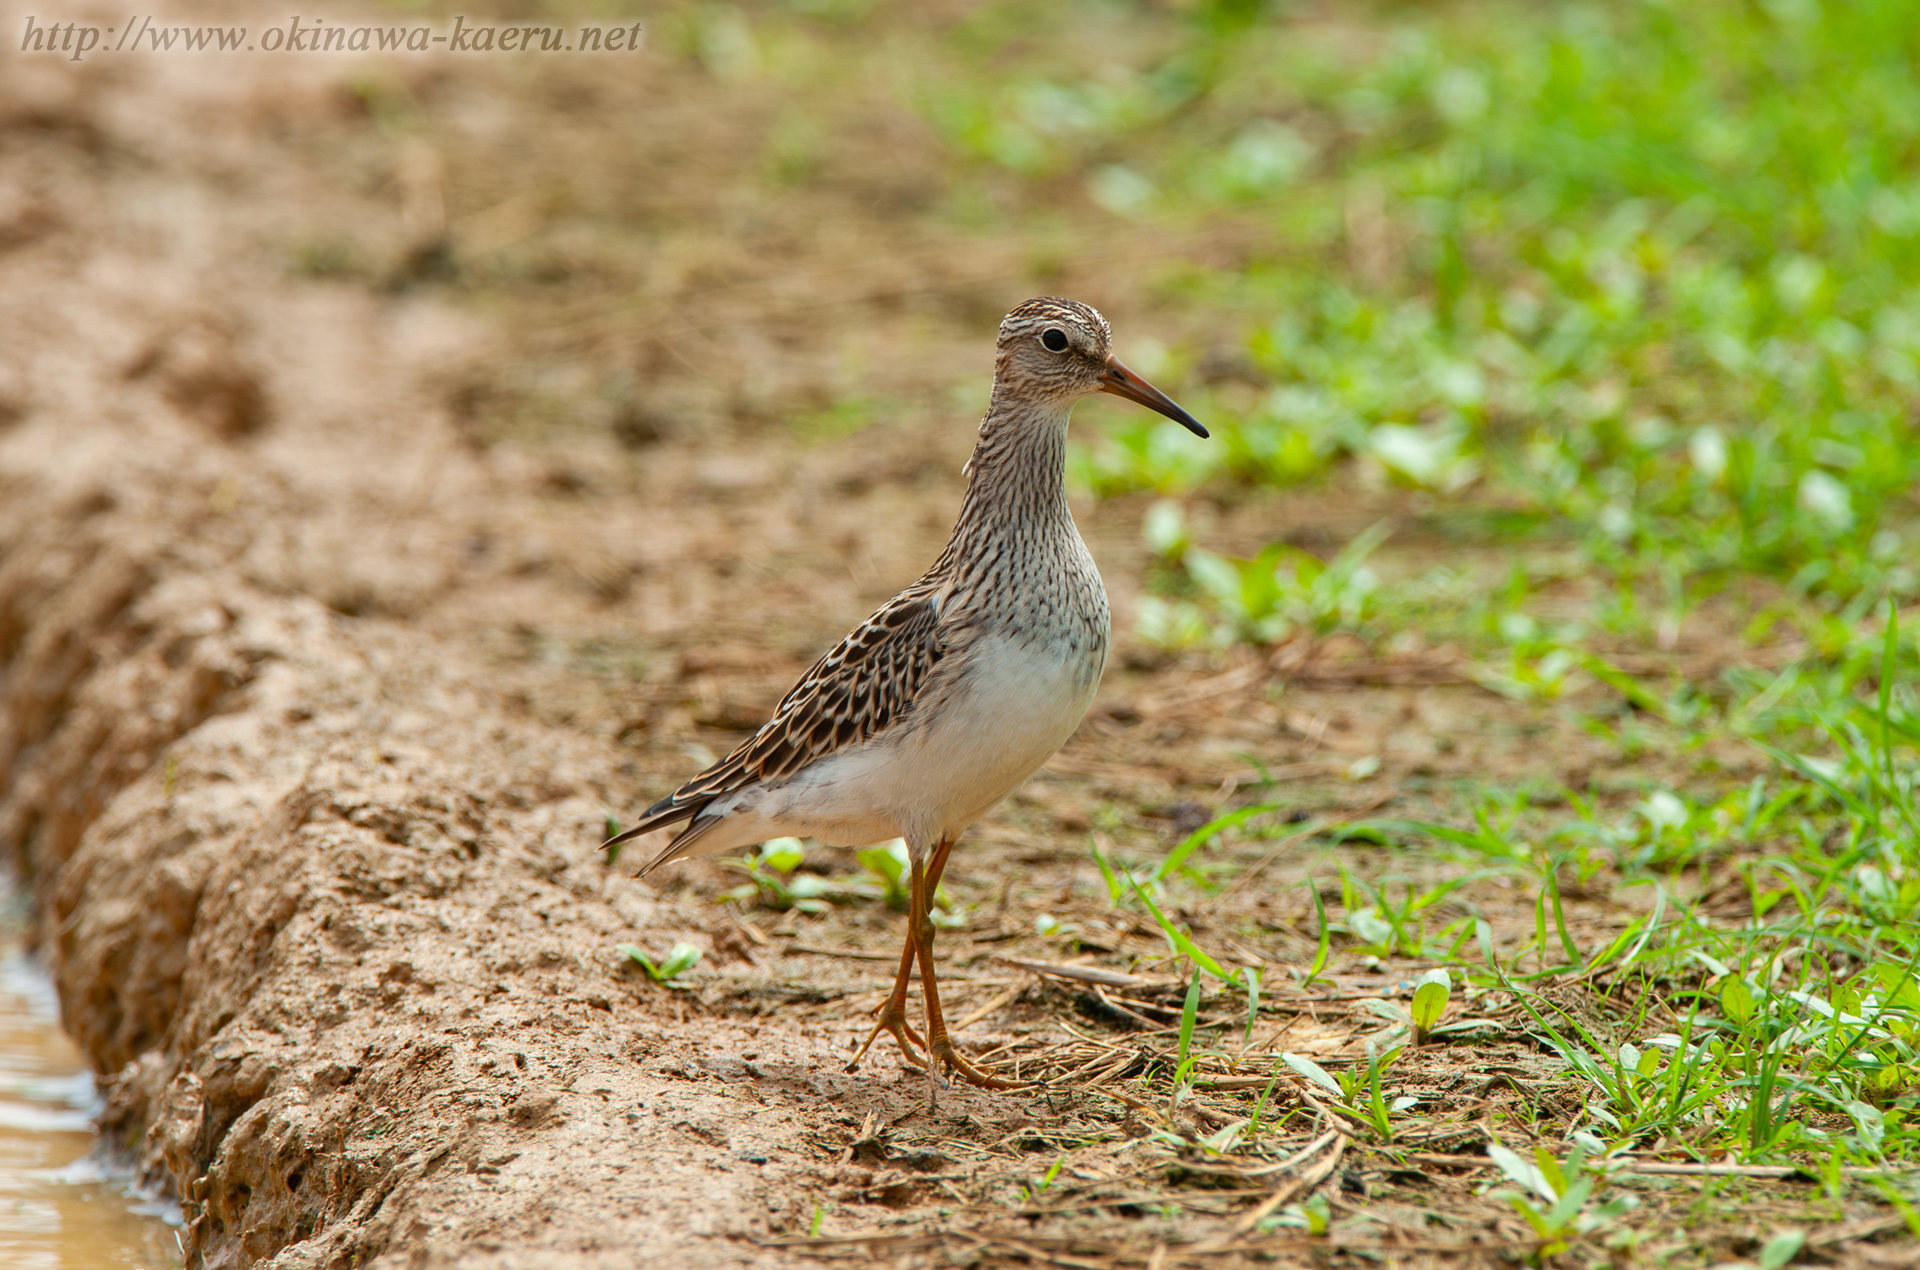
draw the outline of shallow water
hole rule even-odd
[[[126,1175],[102,1164],[92,1124],[99,1105],[93,1081],[77,1049],[59,1026],[57,999],[49,976],[20,946],[25,907],[13,893],[10,880],[0,876],[0,1266],[10,1270],[160,1270],[180,1264],[178,1245],[160,1207],[129,1196]]]

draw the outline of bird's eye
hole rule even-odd
[[[1063,331],[1057,328],[1049,328],[1041,335],[1041,341],[1048,350],[1058,353],[1066,351],[1069,345],[1068,337]]]

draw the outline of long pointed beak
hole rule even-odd
[[[1106,362],[1107,369],[1102,377],[1100,390],[1125,398],[1147,407],[1177,422],[1201,438],[1210,437],[1207,428],[1165,394],[1127,367],[1115,357],[1109,356]]]

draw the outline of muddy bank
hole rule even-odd
[[[168,1177],[187,1208],[193,1264],[363,1265],[391,1248],[494,1252],[501,1261],[649,1254],[700,1264],[742,1256],[735,1241],[688,1237],[765,1234],[787,1216],[785,1196],[819,1188],[819,1161],[796,1144],[779,1096],[836,1097],[849,1081],[801,1037],[784,1036],[750,1089],[757,1113],[748,1120],[727,1076],[700,1082],[689,1047],[661,1035],[663,994],[641,991],[611,953],[623,937],[698,937],[681,916],[581,860],[612,790],[604,753],[508,715],[401,634],[357,628],[308,599],[267,596],[229,572],[181,559],[186,543],[160,541],[160,509],[119,483],[110,508],[94,497],[63,509],[10,498],[6,579],[9,789],[1,825],[41,882],[46,935],[69,1027],[107,1080],[105,1131]]]

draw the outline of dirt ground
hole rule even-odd
[[[965,1044],[1048,1089],[929,1091],[890,1051],[843,1070],[890,978],[900,919],[874,901],[809,915],[715,902],[740,875],[703,862],[637,884],[594,854],[610,818],[627,818],[755,725],[806,661],[933,558],[957,504],[972,427],[997,314],[1035,290],[1099,302],[1120,330],[1173,338],[1144,287],[1111,282],[1096,255],[1027,268],[992,244],[915,242],[874,182],[834,184],[781,229],[682,224],[625,326],[559,334],[627,367],[636,388],[577,426],[528,431],[527,315],[460,305],[407,273],[450,235],[509,234],[468,171],[418,139],[383,135],[360,70],[342,61],[184,58],[73,62],[0,55],[0,836],[34,886],[67,1020],[107,1090],[103,1130],[182,1200],[191,1267],[777,1265],[850,1257],[897,1264],[1224,1265],[1255,1258],[1492,1264],[1527,1242],[1511,1208],[1481,1197],[1487,1139],[1570,1114],[1581,1096],[1497,1002],[1477,1038],[1404,1059],[1395,1079],[1435,1113],[1390,1156],[1322,1132],[1309,1088],[1284,1078],[1273,1102],[1296,1161],[1214,1160],[1173,1143],[1245,1117],[1280,1048],[1350,1063],[1376,1024],[1356,1003],[1401,993],[1417,967],[1347,959],[1309,991],[1287,979],[1315,942],[1304,877],[1338,874],[1327,843],[1236,840],[1223,858],[1261,873],[1181,918],[1268,973],[1269,1007],[1246,1042],[1225,994],[1204,1009],[1238,1064],[1164,1116],[1174,986],[1158,930],[1110,906],[1086,846],[1147,863],[1218,811],[1275,799],[1298,811],[1440,815],[1457,779],[1625,790],[1603,749],[1556,714],[1486,695],[1423,650],[1295,649],[1280,667],[1252,655],[1168,662],[1131,643],[1143,501],[1075,508],[1114,595],[1119,652],[1092,718],[1054,764],[971,835],[948,878],[966,920],[941,943]],[[1209,541],[1336,543],[1403,504],[1392,495],[1337,488],[1198,508]],[[697,154],[721,89],[661,56],[639,77],[594,82],[600,104],[662,112],[656,176]],[[1740,1221],[1661,1233],[1654,1251],[1677,1263],[1752,1255],[1773,1221],[1806,1221],[1811,1189],[1735,1179]],[[1833,1202],[1811,1247],[1829,1262],[1910,1265],[1883,1208]],[[827,403],[854,382],[904,404],[852,438],[795,436],[782,403]],[[426,58],[386,65],[383,82],[480,110],[486,79]],[[1331,1197],[1332,1239],[1256,1229],[1258,1200]],[[1598,883],[1569,900],[1583,933],[1619,929],[1646,902]],[[1360,875],[1421,881],[1453,865],[1356,844],[1337,852]],[[616,947],[703,949],[681,990],[654,986]],[[345,276],[288,262],[349,229],[382,264]],[[1533,900],[1492,877],[1470,890],[1478,911],[1529,924]],[[1641,1179],[1649,1212],[1689,1212],[1699,1179]],[[909,122],[865,145],[913,155]],[[852,853],[822,851],[808,867],[850,875]],[[1037,933],[1038,917],[1075,926],[1073,941]],[[1182,249],[1232,250],[1220,232]]]

